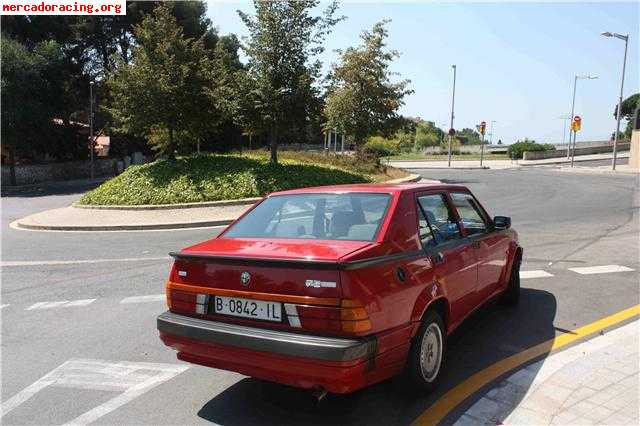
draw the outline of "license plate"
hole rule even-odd
[[[214,305],[214,312],[220,314],[235,316],[240,317],[281,322],[281,303],[277,302],[272,302],[241,298],[219,296],[215,296]]]

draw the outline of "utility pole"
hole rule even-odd
[[[89,116],[90,136],[89,140],[90,150],[90,179],[94,179],[95,175],[94,166],[94,147],[93,124],[93,89],[94,83],[92,80],[90,83],[90,109]]]
[[[452,139],[455,136],[451,134],[454,128],[454,114],[455,96],[456,74],[456,65],[452,65],[453,71],[453,83],[452,100],[451,113],[450,128],[448,148],[448,167],[451,167],[452,143]]]
[[[623,93],[625,73],[627,55],[629,35],[622,35],[615,33],[606,32],[601,34],[606,37],[614,37],[623,40],[625,43],[624,57],[622,71],[619,99],[617,110],[617,120],[616,131],[614,136],[613,155],[612,166],[612,170],[616,170],[617,150],[618,138],[620,126],[621,116],[621,110],[623,99]]]

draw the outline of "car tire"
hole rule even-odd
[[[436,386],[440,378],[444,363],[446,350],[446,332],[443,321],[439,313],[435,311],[428,311],[423,318],[422,323],[411,345],[405,371],[405,377],[407,382],[413,389],[426,392],[433,390]]]
[[[521,259],[519,255],[517,255],[512,266],[508,285],[501,298],[501,304],[508,306],[515,306],[518,304],[520,296],[520,271]]]

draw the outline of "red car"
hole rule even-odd
[[[523,252],[507,216],[490,217],[466,186],[434,184],[368,184],[309,188],[273,193],[255,205],[217,237],[172,254],[175,260],[166,288],[169,311],[158,316],[157,325],[163,343],[175,349],[180,360],[325,393],[348,393],[404,372],[407,379],[422,389],[432,389],[440,376],[447,338],[466,317],[488,300],[499,297],[508,304],[517,304],[520,288],[518,275]]]

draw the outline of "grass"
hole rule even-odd
[[[445,161],[447,160],[447,154],[433,155],[434,154],[429,155],[420,153],[404,153],[383,158],[386,160],[419,160],[436,161],[440,160]],[[455,155],[452,155],[452,161],[462,161],[467,160],[469,161],[480,160],[480,154],[459,154]],[[486,160],[507,160],[510,158],[505,154],[493,154],[485,153],[483,159]]]
[[[244,154],[207,155],[180,157],[175,161],[159,160],[144,165],[132,166],[120,175],[106,182],[80,199],[79,203],[85,205],[150,205],[198,202],[257,197],[273,191],[304,187],[337,184],[375,182],[405,176],[406,172],[369,163],[358,162],[355,158],[346,158],[342,156],[295,152],[279,152],[280,165],[271,165],[265,151],[252,151]]]

